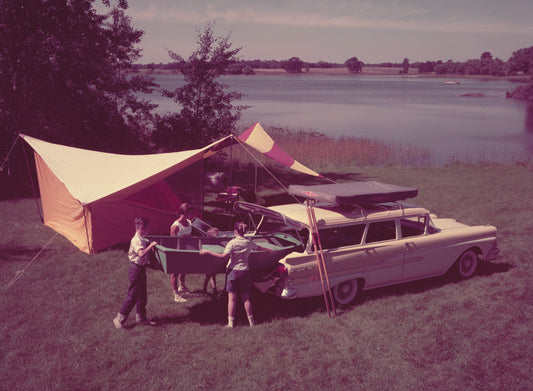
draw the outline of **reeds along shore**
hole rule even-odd
[[[430,154],[428,150],[417,146],[395,143],[386,143],[380,140],[352,137],[345,137],[333,138],[319,132],[302,130],[291,130],[273,126],[269,128],[269,134],[281,148],[296,160],[305,165],[319,169],[352,167],[357,166],[386,166],[390,165],[401,166],[422,166],[430,164]],[[234,148],[234,161],[244,164],[250,163],[254,160],[240,148]],[[259,157],[259,161],[269,167],[273,161],[264,157]]]

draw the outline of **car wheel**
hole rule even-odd
[[[476,270],[478,261],[477,255],[473,250],[469,250],[463,253],[457,262],[456,268],[458,276],[462,278],[469,278],[474,275]]]
[[[348,304],[352,302],[356,296],[358,292],[358,282],[355,278],[351,280],[344,281],[339,284],[333,288],[333,297],[337,303],[343,305]]]

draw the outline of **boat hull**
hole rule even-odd
[[[145,239],[158,242],[155,248],[155,268],[159,269],[168,274],[210,274],[225,273],[226,261],[210,255],[200,255],[200,249],[209,250],[219,253],[223,253],[225,246],[233,237],[179,237],[148,235]],[[252,252],[248,261],[252,278],[261,276],[275,269],[278,265],[278,261],[290,253],[298,250],[302,251],[303,247],[301,241],[286,233],[273,233],[248,237],[261,248]]]

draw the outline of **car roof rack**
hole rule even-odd
[[[396,203],[399,201],[416,197],[418,193],[418,189],[383,183],[375,181],[363,181],[361,182],[351,182],[309,186],[299,185],[290,185],[288,190],[289,194],[298,197],[303,197],[320,203],[336,205],[347,205],[358,206],[362,208],[374,205],[388,203]]]

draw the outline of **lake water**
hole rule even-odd
[[[472,79],[457,79],[461,84],[446,84],[444,79],[391,76],[368,76],[362,75],[326,76],[304,75],[288,75],[226,76],[219,79],[221,83],[229,85],[231,90],[242,92],[246,96],[238,103],[253,106],[242,113],[241,125],[242,129],[256,122],[260,122],[268,133],[268,126],[282,126],[298,129],[315,130],[331,136],[351,136],[378,139],[386,142],[420,146],[429,150],[434,163],[441,164],[457,159],[469,161],[489,160],[501,162],[512,162],[533,159],[533,104],[505,98],[505,93],[516,87],[516,83],[498,80],[485,81]],[[172,89],[184,83],[180,75],[157,75],[156,80],[162,87]],[[159,111],[174,111],[178,107],[171,100],[153,95],[152,100],[159,105]]]

